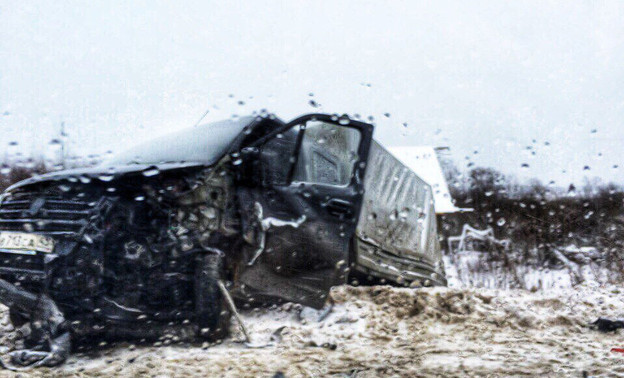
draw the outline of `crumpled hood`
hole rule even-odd
[[[8,188],[5,192],[9,192],[23,187],[45,182],[56,181],[69,180],[73,179],[78,180],[96,180],[104,183],[109,182],[116,181],[123,177],[142,174],[146,176],[154,175],[161,172],[179,170],[197,170],[207,167],[206,163],[192,162],[184,162],[186,163],[146,164],[134,164],[118,166],[112,166],[100,165],[93,167],[81,168],[64,170],[38,175],[16,183]]]

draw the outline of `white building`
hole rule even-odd
[[[470,209],[461,209],[455,206],[453,202],[440,164],[435,151],[433,147],[427,146],[402,146],[398,147],[388,147],[388,149],[395,157],[412,170],[432,187],[433,195],[434,193],[435,210],[437,214],[445,214],[461,212]]]

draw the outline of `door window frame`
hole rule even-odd
[[[336,115],[318,114],[308,114],[295,119],[282,126],[253,143],[253,146],[257,146],[261,151],[263,146],[270,140],[296,126],[301,126],[297,138],[293,155],[288,158],[289,165],[287,178],[283,184],[272,184],[276,186],[291,186],[293,183],[299,185],[304,184],[337,188],[345,188],[358,185],[362,185],[364,175],[370,146],[372,140],[373,126],[363,122],[348,119],[348,124],[341,123],[340,120],[345,119],[346,116],[340,117]],[[352,164],[354,164],[349,182],[343,185],[339,185],[326,183],[293,181],[293,178],[299,157],[299,155],[306,129],[305,124],[310,121],[315,121],[333,124],[339,127],[347,127],[357,129],[360,133],[360,139],[357,153],[359,158]]]

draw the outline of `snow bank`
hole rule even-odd
[[[258,348],[249,348],[237,341],[242,338],[233,323],[231,338],[218,345],[209,346],[184,342],[166,346],[133,346],[123,343],[73,355],[67,364],[56,370],[39,369],[31,373],[36,376],[43,376],[53,372],[60,375],[129,376],[145,375],[162,376],[183,376],[270,377],[281,371],[286,377],[309,376],[353,376],[362,377],[399,376],[534,375],[582,376],[583,371],[590,375],[624,375],[624,356],[609,351],[614,347],[623,347],[622,340],[617,334],[602,334],[588,328],[587,323],[599,317],[624,317],[624,297],[619,288],[598,288],[582,285],[572,289],[561,289],[557,293],[510,290],[443,288],[406,289],[385,286],[363,287],[337,287],[332,292],[336,308],[322,321],[317,321],[320,312],[290,304],[272,308],[247,311],[243,315]],[[5,310],[2,320],[5,342],[11,346],[16,334],[9,329]]]

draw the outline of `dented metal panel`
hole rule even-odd
[[[363,256],[370,260],[370,250],[362,247],[363,243],[373,246],[385,253],[423,263],[430,268],[417,268],[428,270],[441,276],[444,268],[440,266],[441,250],[438,242],[432,188],[374,140],[370,149],[367,170],[364,180],[364,199],[356,233],[358,241],[358,264],[370,265]],[[384,261],[390,265],[394,265],[379,253],[376,261],[380,263]],[[399,268],[395,274],[402,275]]]

